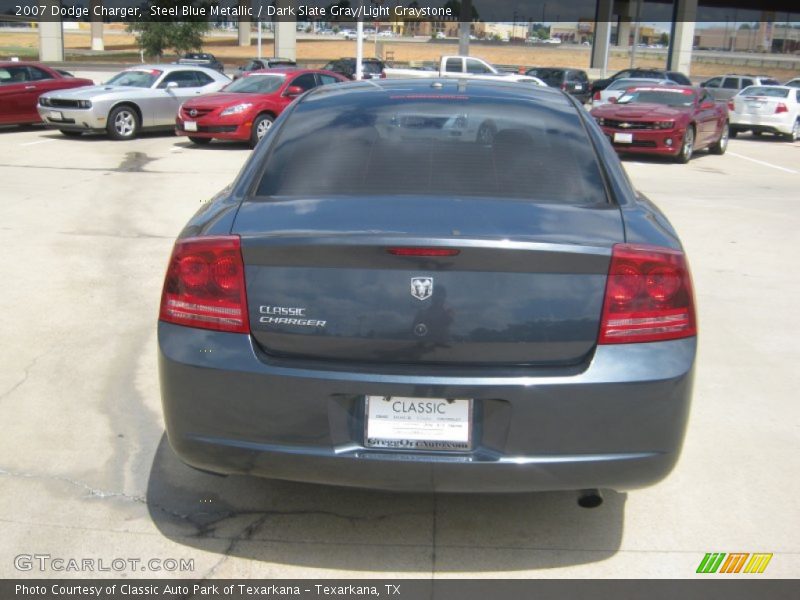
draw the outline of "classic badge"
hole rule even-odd
[[[430,297],[433,292],[433,277],[412,277],[411,280],[411,295],[419,300],[424,300]]]

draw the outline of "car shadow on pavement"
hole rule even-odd
[[[679,167],[685,167],[688,165],[679,163],[672,157],[646,154],[628,153],[623,153],[618,156],[623,163],[632,162],[632,163],[672,165]],[[692,156],[688,166],[701,161],[707,158],[717,156],[704,149],[696,152]]]
[[[205,145],[196,144],[182,137],[182,141],[175,142],[174,146],[199,151],[235,150],[242,151],[250,151],[251,149],[247,142],[243,142],[220,140],[214,140],[210,143]]]
[[[605,502],[595,510],[577,507],[575,492],[469,495],[418,493],[394,493],[315,485],[240,476],[221,477],[197,471],[180,462],[163,434],[151,468],[146,497],[149,513],[159,531],[171,541],[208,552],[297,568],[387,572],[503,572],[535,570],[589,563],[607,559],[618,551],[621,542],[626,494],[604,492]]]
[[[152,139],[170,137],[176,137],[174,131],[166,130],[143,131],[138,134],[135,139],[129,140],[112,140],[104,131],[96,131],[81,133],[81,135],[72,136],[66,135],[57,130],[51,129],[44,129],[42,137],[50,139],[68,142],[78,141],[82,143],[99,142],[112,142],[123,145],[143,139]]]

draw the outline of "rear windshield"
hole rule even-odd
[[[278,90],[285,81],[285,75],[272,74],[266,75],[254,74],[236,80],[223,89],[227,92],[248,93],[265,94],[272,93]]]
[[[639,85],[651,83],[660,83],[665,80],[642,78],[625,78],[623,79],[619,79],[610,84],[607,89],[612,90],[625,89]]]
[[[617,104],[639,104],[643,103],[664,105],[674,107],[692,107],[695,101],[695,94],[690,90],[664,90],[642,89],[624,93],[618,100]]]
[[[769,97],[784,98],[788,97],[789,89],[757,86],[751,86],[741,91],[740,94],[744,96],[764,96]]]
[[[298,105],[281,128],[255,193],[263,197],[304,197],[340,195],[369,196],[394,195],[478,196],[576,204],[606,203],[603,182],[592,146],[576,109],[561,96],[510,99],[471,96],[467,93],[421,93],[401,88],[384,90],[352,87],[318,91]]]
[[[533,69],[527,72],[527,74],[537,77],[549,85],[554,87],[560,85],[564,78],[564,71],[559,69]]]

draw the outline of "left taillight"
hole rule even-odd
[[[654,246],[631,244],[618,244],[614,246],[608,276],[598,344],[613,344],[662,341],[697,336],[696,318],[691,278],[684,254],[676,250]]]
[[[235,333],[250,333],[243,262],[239,236],[210,236],[199,238],[188,238],[176,241],[165,277],[159,317],[161,321],[186,326]]]

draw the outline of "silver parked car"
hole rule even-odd
[[[126,140],[135,138],[140,131],[147,129],[170,129],[174,127],[176,113],[183,102],[202,94],[218,91],[231,81],[228,77],[212,69],[197,66],[175,65],[141,65],[120,72],[103,85],[56,91],[43,94],[38,100],[38,111],[43,121],[48,125],[58,129],[65,135],[76,136],[86,132],[106,132],[112,139]]]
[[[781,85],[778,81],[771,77],[766,76],[740,75],[730,74],[713,78],[703,82],[700,84],[716,101],[727,100],[738,94],[740,90],[753,85]]]
[[[649,485],[666,476],[678,459],[689,409],[697,332],[691,281],[678,236],[659,209],[633,189],[615,153],[591,115],[560,90],[501,81],[444,79],[376,79],[317,87],[293,101],[260,142],[234,182],[193,216],[177,240],[165,278],[158,331],[161,392],[169,441],[184,462],[208,471],[369,488],[455,492],[627,489]],[[489,120],[496,126],[492,137],[461,133]],[[599,494],[583,494],[583,506],[598,504]]]

